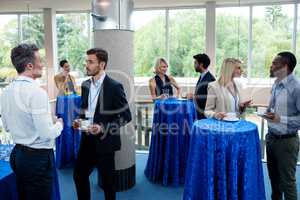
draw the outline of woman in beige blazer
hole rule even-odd
[[[221,120],[226,117],[226,113],[235,113],[239,116],[251,102],[251,100],[246,102],[240,102],[240,94],[239,90],[234,81],[234,78],[241,76],[241,61],[237,59],[233,58],[226,58],[223,62],[221,69],[219,80],[209,83],[208,88],[207,100],[205,110],[205,117],[213,117]]]

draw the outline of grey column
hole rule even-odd
[[[133,4],[132,0],[116,0],[112,1],[102,0],[95,0],[93,3],[93,10],[92,14],[93,18],[94,40],[94,47],[99,47],[104,49],[109,53],[108,64],[106,69],[106,73],[113,78],[123,84],[128,101],[131,109],[133,121],[135,120],[134,97],[134,73],[133,69],[134,65],[133,58],[133,32],[130,26],[130,18],[133,8]],[[127,190],[135,185],[135,135],[134,122],[132,122],[121,129],[121,150],[116,152],[115,158],[117,179],[117,190],[120,191]]]

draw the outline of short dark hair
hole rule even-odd
[[[101,62],[105,62],[105,67],[104,67],[105,69],[108,61],[108,55],[107,51],[103,50],[105,49],[97,48],[91,48],[93,49],[89,49],[86,53],[88,55],[90,55],[95,54],[97,58],[99,63]]]
[[[202,63],[204,68],[207,69],[210,64],[210,58],[204,53],[202,54],[198,54],[193,56],[194,59],[200,64]]]
[[[35,52],[39,50],[37,46],[34,44],[28,44],[22,43],[24,44],[20,44],[12,49],[11,52],[11,61],[14,66],[16,70],[19,74],[24,72],[27,64],[31,63],[34,64],[35,62]]]
[[[291,73],[293,72],[295,67],[296,67],[297,61],[295,55],[293,53],[286,51],[282,52],[276,54],[282,58],[280,59],[282,63],[283,64],[287,64],[290,74]]]
[[[62,67],[65,66],[63,65],[69,62],[65,59],[63,60],[61,60],[59,64],[61,68]]]

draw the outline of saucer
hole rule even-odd
[[[226,117],[222,119],[225,121],[231,122],[235,122],[241,120],[237,117]]]

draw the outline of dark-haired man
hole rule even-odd
[[[101,175],[104,192],[106,200],[114,200],[116,197],[115,174],[115,162],[114,160],[115,152],[121,149],[120,131],[120,127],[131,121],[131,115],[122,84],[109,77],[105,72],[108,60],[108,54],[105,50],[98,48],[94,48],[87,51],[86,64],[87,75],[92,77],[88,80],[82,83],[81,89],[82,93],[82,103],[81,107],[82,111],[81,119],[88,119],[91,123],[87,130],[82,134],[80,147],[74,171],[74,179],[79,200],[88,200],[91,198],[90,193],[90,188],[89,177],[95,167],[96,167]],[[80,125],[80,121],[74,121],[74,128],[78,128]]]
[[[272,94],[269,106],[266,114],[266,118],[268,121],[268,133],[266,137],[267,159],[268,170],[272,188],[272,200],[280,200],[284,197],[287,200],[297,200],[296,178],[295,177],[299,146],[298,130],[300,129],[300,82],[293,74],[293,72],[297,62],[295,56],[289,52],[281,52],[273,59],[270,71],[271,77],[275,77],[277,78],[272,88]]]
[[[215,77],[208,71],[208,68],[210,64],[210,59],[207,54],[202,53],[204,54],[198,54],[194,56],[193,55],[194,61],[194,65],[195,71],[201,73],[201,74],[196,85],[195,91],[194,94],[188,94],[187,97],[188,99],[194,98],[195,103],[197,112],[197,118],[198,120],[203,119],[205,119],[204,112],[205,107],[207,98],[207,91],[208,83],[214,81],[215,81]]]
[[[70,74],[70,66],[67,60],[61,60],[60,62],[60,66],[62,70],[63,71],[56,75],[55,75],[54,79],[56,86],[57,87],[59,91],[59,95],[69,94],[73,94],[76,93],[76,85],[75,78],[71,75]]]
[[[18,197],[22,200],[50,200],[52,197],[52,190],[54,159],[53,149],[54,145],[54,139],[60,135],[62,128],[62,120],[53,124],[50,112],[49,98],[47,94],[34,80],[42,76],[42,69],[43,67],[38,49],[35,45],[21,44],[11,50],[11,60],[18,73],[18,77],[4,90],[2,97],[2,119],[4,127],[11,135],[15,144],[10,157],[10,164],[12,169],[16,174]]]

